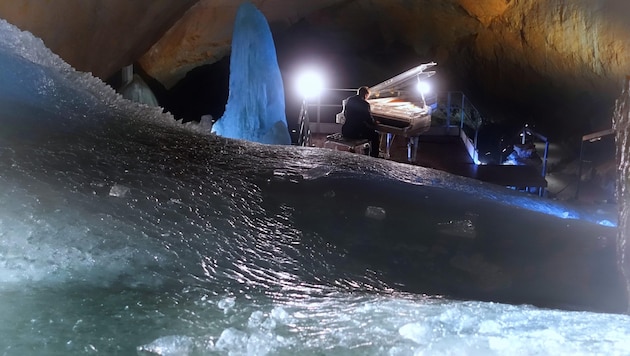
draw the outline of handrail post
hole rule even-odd
[[[447,131],[450,127],[451,109],[451,97],[452,93],[449,91],[447,94],[447,121],[446,123]]]
[[[545,177],[546,175],[546,168],[548,157],[549,142],[547,140],[545,143],[545,149],[543,162],[542,171],[542,176]]]
[[[583,158],[584,140],[582,140],[581,143],[580,150],[579,163],[577,181],[577,182],[574,200],[578,200],[579,198],[579,194],[581,182],[582,172],[583,162]]]
[[[306,98],[304,98],[300,112],[299,122],[300,130],[298,140],[298,146],[306,146],[310,144],[310,124],[308,116],[308,109],[307,111],[308,106]]]
[[[549,141],[547,141],[549,140],[545,141],[545,149],[543,163],[542,170],[542,174],[543,180],[546,176],[546,168],[548,159]],[[543,197],[545,188],[544,187],[540,187],[539,194],[540,197]]]
[[[463,130],[464,123],[465,117],[465,96],[463,92],[461,94],[462,98],[461,100],[460,119],[460,130]]]
[[[477,121],[476,125],[477,125],[475,137],[475,150],[477,153],[478,155],[478,137],[479,131],[481,128],[483,124],[483,118],[480,112],[475,108],[474,109],[477,117]]]
[[[317,126],[317,132],[320,133],[321,131],[320,124],[321,106],[321,95],[322,94],[318,95],[317,114],[317,123],[316,128]]]

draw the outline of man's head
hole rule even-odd
[[[370,93],[368,88],[367,86],[363,86],[357,89],[357,95],[365,99],[366,100]]]

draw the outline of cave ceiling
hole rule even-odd
[[[512,110],[495,110],[492,115],[502,116],[517,114],[543,124],[554,121],[554,126],[579,133],[610,127],[610,115],[624,78],[630,73],[630,6],[626,0],[332,0],[307,1],[287,0],[252,1],[267,17],[275,37],[281,69],[289,70],[289,61],[283,57],[299,58],[298,50],[307,57],[317,51],[321,61],[343,56],[344,62],[335,62],[337,71],[359,71],[366,82],[353,85],[375,84],[374,80],[406,70],[405,66],[428,61],[437,61],[442,90],[462,90],[491,112],[493,108],[508,107]],[[0,2],[0,16],[9,22],[40,37],[50,49],[79,70],[89,72],[105,80],[127,65],[135,63],[166,88],[170,88],[194,68],[216,62],[229,55],[233,22],[240,0],[117,0],[87,1],[65,0],[15,0]]]

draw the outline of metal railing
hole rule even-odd
[[[315,102],[311,102],[307,99],[303,99],[298,120],[299,130],[297,144],[301,146],[310,146],[311,125],[314,125],[314,132],[321,132],[322,119],[322,108],[335,108],[339,110],[334,113],[340,112],[342,108],[341,101],[347,96],[338,93],[349,92],[356,92],[358,89],[346,89],[328,88],[323,90],[324,93],[337,93],[337,96],[332,98],[328,101],[322,103],[323,94],[317,97]],[[315,109],[315,114],[314,121],[311,121],[309,114],[311,109]],[[334,100],[335,104],[332,103]]]
[[[470,148],[469,153],[475,162],[478,163],[478,147],[479,131],[483,123],[483,117],[479,111],[466,96],[462,91],[450,91],[449,92],[439,93],[432,97],[427,97],[427,104],[433,108],[432,115],[432,126],[439,127],[444,127],[447,131],[452,127],[458,127],[469,141]]]
[[[440,93],[433,95],[429,95],[425,98],[427,105],[431,106],[433,110],[432,115],[432,126],[443,127],[450,127],[457,126],[462,130],[466,131],[467,136],[472,138],[475,149],[477,148],[478,132],[483,122],[483,118],[480,112],[466,96],[462,91],[448,91],[450,92]],[[333,107],[341,109],[341,97],[334,98],[336,104],[327,103],[322,103],[322,95],[317,98],[315,102],[310,102],[304,99],[300,112],[299,123],[301,132],[300,137],[302,136],[302,132],[305,122],[315,125],[315,131],[318,132],[321,121],[321,109]],[[348,89],[326,88],[323,93],[338,92],[356,92],[356,89]],[[316,109],[316,114],[314,122],[309,120],[309,109]]]
[[[297,144],[300,146],[310,146],[311,138],[310,121],[308,113],[308,106],[307,101],[305,98],[302,103],[298,120],[299,124],[299,129],[298,140]]]
[[[580,150],[579,165],[578,172],[576,189],[574,198],[578,201],[582,177],[583,166],[584,160],[584,153],[585,143],[594,143],[600,141],[604,137],[615,134],[615,130],[613,128],[604,130],[585,135],[582,138]]]
[[[546,176],[548,156],[549,146],[549,141],[547,137],[540,134],[532,130],[526,125],[525,125],[521,131],[520,136],[521,134],[521,144],[525,144],[527,141],[527,137],[530,136],[537,139],[542,142],[545,143],[545,147],[544,154],[542,161],[541,175],[544,179]],[[538,193],[540,197],[544,196],[545,189],[541,186]]]
[[[467,138],[468,142],[464,142],[473,160],[478,164],[478,143],[479,131],[483,123],[483,118],[480,112],[466,96],[462,91],[448,91],[450,92],[440,93],[433,95],[429,95],[425,98],[426,104],[432,107],[432,126],[437,127],[445,127],[447,131],[453,127],[458,127],[460,131],[464,133],[463,137]],[[337,97],[331,100],[337,103],[333,104],[327,102],[322,103],[322,98],[323,94],[317,98],[313,103],[305,99],[302,103],[299,119],[299,128],[298,145],[304,146],[310,145],[311,125],[315,125],[314,132],[320,132],[322,123],[321,116],[322,108],[336,108],[340,110],[342,109],[340,92],[356,92],[356,89],[344,89],[328,88],[323,91],[325,94],[336,93]],[[310,109],[316,109],[315,121],[311,121],[309,115]]]

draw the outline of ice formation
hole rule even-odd
[[[139,75],[134,74],[131,81],[123,86],[120,90],[121,95],[126,99],[139,103],[154,107],[159,106],[159,104],[155,96],[149,87]]]
[[[239,139],[268,144],[276,144],[289,145],[291,141],[286,120],[283,82],[278,65],[274,43],[269,26],[263,14],[250,3],[245,1],[239,8],[235,21],[230,62],[230,72],[228,101],[224,115],[214,124],[212,131],[220,136]]]

